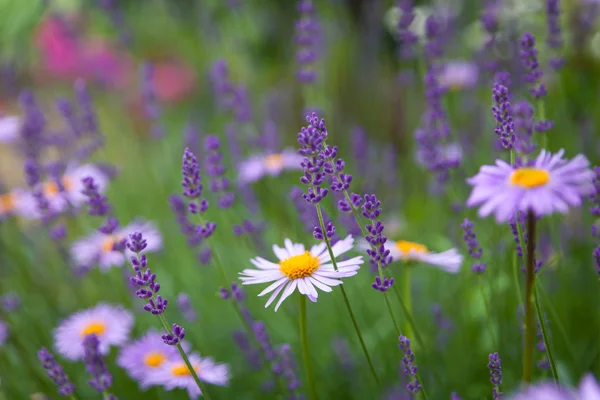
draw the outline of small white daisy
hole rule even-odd
[[[127,239],[129,235],[137,232],[141,232],[147,242],[146,252],[153,252],[162,249],[162,238],[154,223],[143,221],[136,221],[111,234],[107,234],[97,231],[90,235],[75,242],[71,248],[71,256],[77,266],[91,266],[97,262],[101,270],[106,270],[114,266],[120,267],[133,255],[129,249],[125,249],[125,253],[114,249],[115,244],[123,239]]]
[[[280,153],[265,155],[255,155],[246,160],[241,162],[238,167],[238,179],[240,183],[250,183],[259,180],[267,175],[272,176],[279,175],[284,169],[301,169],[300,165],[304,157],[289,149],[287,149]]]
[[[83,340],[87,335],[96,334],[99,340],[99,351],[103,354],[107,354],[111,345],[123,345],[127,340],[134,321],[132,313],[119,306],[115,306],[103,303],[101,303],[92,308],[80,311],[70,316],[59,325],[54,331],[54,337],[56,350],[66,358],[72,360],[76,360],[83,357]]]
[[[150,371],[141,380],[142,387],[161,385],[167,390],[172,390],[176,388],[187,389],[188,394],[191,399],[195,399],[202,394],[193,377],[190,370],[181,358],[177,359],[174,358],[164,361],[161,366]],[[228,384],[229,378],[229,369],[227,365],[216,363],[212,358],[202,358],[197,354],[193,353],[188,355],[189,361],[200,380],[215,385],[224,386]]]
[[[70,205],[77,208],[81,206],[88,198],[82,193],[84,186],[81,180],[87,177],[92,177],[95,183],[98,187],[98,192],[101,194],[105,192],[109,179],[97,166],[89,164],[79,166],[71,165],[67,167],[65,172],[61,179],[61,183],[64,189],[62,192],[54,180],[40,183],[45,198],[49,203],[50,210],[58,213],[66,211]],[[30,192],[28,195],[21,198],[21,209],[26,217],[34,219],[40,218],[41,216],[37,201]]]
[[[425,245],[417,243],[402,240],[394,241],[388,240],[384,247],[390,251],[390,255],[394,261],[413,261],[431,265],[438,267],[443,270],[452,273],[457,273],[462,265],[463,257],[455,248],[439,253],[429,251]],[[370,248],[369,244],[364,240],[360,242],[360,247],[365,250]]]
[[[249,260],[259,269],[245,269],[240,274],[243,285],[273,282],[257,296],[261,296],[273,292],[266,304],[265,308],[269,306],[281,292],[280,298],[275,307],[276,312],[285,299],[291,295],[297,287],[301,294],[306,295],[311,301],[316,302],[318,295],[317,288],[325,292],[332,292],[331,286],[336,286],[344,283],[338,278],[345,278],[355,275],[363,262],[362,256],[358,256],[345,261],[337,262],[338,271],[335,270],[325,243],[312,246],[310,251],[306,251],[304,244],[295,244],[289,239],[284,239],[285,249],[273,244],[273,251],[278,259],[279,263],[274,263],[259,257]],[[354,239],[350,235],[332,246],[333,254],[335,258],[353,248]]]

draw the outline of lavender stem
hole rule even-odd
[[[371,372],[379,389],[381,384],[367,349],[359,327],[348,299],[344,286],[340,286],[340,287],[346,307],[351,319],[360,343]],[[334,256],[329,237],[324,234],[324,238],[334,269],[338,271],[337,263]],[[320,226],[323,232],[326,232],[326,229],[320,205],[315,203]]]

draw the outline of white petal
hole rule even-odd
[[[260,297],[274,290],[280,286],[284,285],[284,284],[289,278],[285,276],[270,285],[260,293],[259,292],[258,297]]]
[[[274,244],[272,248],[274,253],[279,260],[282,261],[287,259],[291,257],[291,255],[284,249]]]
[[[313,277],[311,276],[312,277],[308,277],[308,278],[312,284],[321,290],[325,292],[330,292],[332,291],[331,287],[328,286],[323,283],[320,282]]]
[[[265,308],[267,308],[275,299],[279,293],[283,290],[286,285],[285,283],[284,283],[275,290],[265,305]]]
[[[277,311],[282,302],[293,293],[297,285],[296,280],[292,281],[291,281],[283,292],[278,302],[275,307],[275,311]]]

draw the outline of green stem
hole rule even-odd
[[[349,314],[363,351],[371,372],[376,383],[379,389],[381,384],[364,341],[349,301],[343,285],[342,284],[341,290],[346,308]],[[335,259],[331,244],[329,238],[325,235],[325,241],[334,269],[338,271],[337,261]],[[325,233],[326,229],[320,205],[315,204],[319,221],[322,231]]]
[[[538,100],[538,121],[545,121],[545,103],[543,99]],[[543,131],[540,143],[542,149],[547,149],[548,143],[548,133]]]
[[[552,315],[552,318],[558,328],[563,339],[563,342],[572,361],[576,366],[577,360],[572,349],[571,345],[571,341],[567,332],[559,317],[559,316],[550,299],[545,292],[543,285],[539,281],[536,287],[536,292],[538,289],[540,293],[545,296],[545,302]]]
[[[513,278],[516,291],[517,292],[518,304],[519,305],[523,304],[523,301],[521,291],[520,283],[518,275],[519,271],[519,264],[518,259],[519,259],[516,252],[514,252],[513,255]]]
[[[490,310],[489,304],[485,295],[485,293],[483,289],[483,281],[479,275],[479,287],[481,296],[483,300],[487,318],[487,324],[492,340],[493,345],[495,349],[498,349],[497,341],[496,340],[492,325],[491,324],[492,320]]]
[[[414,332],[418,344],[421,348],[425,348],[424,342],[419,332],[415,327],[414,319],[413,319],[412,315],[406,305],[400,292],[400,289],[395,285],[393,285],[394,291],[403,310],[405,316],[408,322],[411,326]]]
[[[384,296],[388,310],[388,311],[390,315],[394,326],[397,332],[398,336],[402,335],[402,332],[398,323],[395,318],[391,304],[388,297],[388,292],[383,292]]]
[[[549,360],[552,374],[555,383],[559,384],[559,379],[554,356],[552,349],[552,344],[549,337],[544,316],[541,309],[541,305],[539,301],[537,286],[534,290],[534,300],[537,316],[540,323],[543,339],[546,348],[546,352]]]
[[[307,383],[309,387],[310,399],[315,400],[318,398],[314,379],[312,373],[309,350],[308,343],[307,325],[306,306],[306,296],[299,294],[299,306],[300,310],[299,317],[300,332],[302,352],[306,375]]]
[[[411,267],[408,263],[404,263],[402,271],[403,297],[404,301],[405,315],[412,315],[412,297],[411,292],[410,271]],[[404,331],[406,336],[410,338],[414,337],[411,324],[406,317],[407,320],[404,325]]]
[[[535,289],[535,257],[534,253],[535,247],[535,225],[536,223],[535,216],[532,211],[528,211],[527,216],[527,229],[528,237],[527,244],[526,267],[525,317],[525,344],[523,360],[523,374],[522,379],[524,383],[529,383],[532,381],[533,364],[533,356],[535,337],[535,327],[533,309],[533,293]]]
[[[205,400],[210,400],[210,397],[206,388],[204,384],[199,378],[195,370],[191,364],[180,343],[177,343],[176,346],[184,362],[188,368],[196,384],[202,393]],[[173,333],[171,329],[163,315],[159,314],[158,316],[161,323],[168,334],[172,335]]]
[[[69,398],[71,400],[76,400],[78,399],[74,396],[76,395],[70,395]]]

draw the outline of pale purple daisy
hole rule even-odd
[[[456,60],[454,61],[450,61],[443,66],[438,76],[438,83],[443,89],[456,91],[471,88],[476,85],[478,78],[478,69],[475,63],[461,60]]]
[[[0,117],[0,143],[13,143],[17,141],[20,137],[21,128],[22,124],[22,118],[18,116],[12,116],[9,115]]]
[[[48,202],[50,211],[56,213],[64,212],[71,206],[78,208],[87,201],[87,196],[82,193],[85,188],[82,180],[87,177],[92,177],[95,183],[98,187],[98,192],[101,194],[105,192],[109,180],[107,175],[94,165],[89,164],[77,166],[73,164],[67,167],[65,172],[60,179],[60,185],[54,180],[39,183],[45,198]],[[20,200],[21,204],[19,208],[24,216],[33,219],[41,218],[41,213],[38,206],[38,200],[29,191],[27,195],[21,196]]]
[[[191,399],[195,399],[202,394],[193,377],[190,370],[181,358],[177,359],[167,359],[161,366],[150,371],[142,380],[142,386],[145,387],[157,385],[161,385],[167,390],[172,390],[176,388],[187,389],[188,394]],[[197,354],[193,353],[188,355],[189,360],[199,379],[205,382],[216,385],[223,386],[227,385],[229,380],[229,369],[227,365],[216,363],[212,358],[202,358]]]
[[[124,253],[118,246],[121,241],[128,238],[132,234],[136,232],[141,232],[147,243],[146,251],[153,252],[160,250],[162,247],[162,237],[155,224],[151,222],[139,220],[132,223],[110,234],[99,231],[97,231],[90,235],[73,243],[71,250],[71,257],[77,265],[91,266],[97,262],[101,270],[107,270],[114,266],[120,267],[134,254],[127,248]]]
[[[6,340],[8,336],[8,327],[6,323],[2,320],[0,318],[0,347],[2,347],[6,341]]]
[[[255,155],[246,160],[241,162],[238,167],[238,180],[242,183],[249,183],[259,180],[265,176],[276,176],[282,173],[282,171],[289,169],[301,169],[301,163],[304,157],[289,149],[286,149],[280,153],[276,153],[264,155]]]
[[[21,189],[14,189],[6,193],[0,194],[0,219],[12,215],[27,215],[27,208],[23,207],[24,203],[22,199],[28,196],[28,192]]]
[[[466,181],[474,187],[467,201],[467,207],[480,206],[478,214],[482,218],[494,213],[498,223],[507,222],[518,211],[525,212],[532,211],[536,216],[549,215],[556,211],[566,213],[570,206],[578,206],[582,204],[582,199],[587,197],[594,192],[593,181],[595,174],[589,167],[589,161],[581,154],[570,160],[562,158],[565,151],[561,150],[553,155],[547,151],[543,150],[531,166],[516,168],[501,160],[497,160],[495,166],[482,166],[478,174]]]
[[[56,350],[67,359],[74,360],[81,359],[84,353],[83,340],[87,335],[94,334],[99,338],[99,350],[101,354],[108,354],[110,346],[114,345],[118,346],[124,344],[127,340],[134,321],[132,313],[119,306],[115,306],[104,303],[100,303],[94,307],[80,311],[70,316],[59,325],[53,332]]]
[[[435,266],[449,273],[455,273],[459,272],[464,257],[454,248],[441,252],[432,252],[423,244],[403,240],[393,241],[389,240],[384,245],[385,249],[390,251],[390,255],[394,261],[413,262],[417,262],[430,265]],[[365,250],[371,247],[366,241],[361,241],[359,247]]]
[[[154,331],[149,331],[143,336],[129,343],[121,348],[117,359],[117,363],[120,367],[124,368],[131,377],[141,382],[143,388],[148,386],[144,380],[146,376],[162,366],[169,361],[181,362],[181,357],[176,347],[165,344],[161,333]],[[189,350],[189,344],[183,341],[181,344],[185,351]]]
[[[337,262],[338,271],[334,269],[328,250],[324,242],[311,247],[310,251],[305,250],[304,244],[295,244],[289,239],[285,239],[283,248],[273,244],[273,251],[278,259],[279,263],[274,263],[260,257],[249,260],[259,269],[245,269],[240,274],[243,285],[273,282],[257,296],[261,296],[273,292],[266,304],[265,308],[269,306],[281,292],[282,293],[275,307],[276,312],[285,299],[291,295],[297,287],[301,294],[306,295],[311,301],[316,302],[318,295],[317,288],[325,292],[332,292],[331,286],[336,286],[343,283],[339,278],[346,278],[355,275],[363,262],[362,255],[343,261]],[[354,239],[350,234],[344,240],[340,240],[332,246],[333,254],[335,258],[353,249]]]
[[[508,398],[508,400],[600,400],[600,386],[595,378],[592,374],[587,374],[581,381],[579,387],[575,390],[563,387],[550,383],[543,383],[530,386],[515,395]]]

